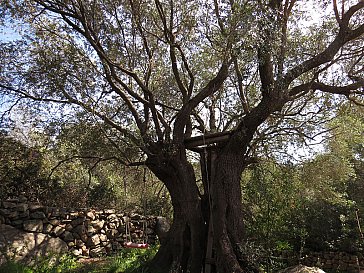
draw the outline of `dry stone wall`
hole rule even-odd
[[[362,253],[352,254],[341,252],[310,252],[303,258],[302,263],[309,266],[318,266],[328,272],[343,272],[352,273],[350,272],[356,273],[364,269],[364,259]]]
[[[137,243],[146,242],[153,245],[157,239],[155,229],[159,224],[159,217],[148,217],[137,214],[127,214],[110,209],[103,210],[87,209],[74,210],[72,209],[48,207],[39,204],[27,202],[26,198],[19,197],[14,199],[9,199],[1,202],[0,209],[0,224],[4,224],[9,225],[26,232],[46,234],[63,240],[67,245],[70,252],[77,256],[81,256],[94,257],[102,255],[109,254],[122,248],[125,242],[129,240],[126,234],[126,225],[128,226],[133,243]]]
[[[275,256],[279,259],[284,261],[290,265],[295,265],[299,263],[308,266],[316,266],[322,269],[327,272],[334,272],[357,273],[359,272],[364,273],[364,257],[362,253],[357,253],[333,252],[316,252],[308,251],[303,253],[301,259],[296,253],[288,252],[283,252],[275,253]]]

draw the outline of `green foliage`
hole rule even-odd
[[[12,261],[8,261],[0,266],[0,273],[34,273],[30,268],[26,266],[16,262]]]
[[[247,172],[243,179],[245,201],[250,210],[250,216],[247,221],[250,237],[259,241],[265,249],[276,250],[290,249],[298,251],[303,247],[309,248],[313,250],[340,250],[353,251],[359,247],[358,237],[356,233],[353,202],[349,199],[346,191],[348,182],[353,176],[353,167],[345,160],[340,160],[334,156],[327,154],[318,157],[301,165],[287,165],[270,162],[265,162],[254,167]],[[263,238],[262,242],[257,238]]]
[[[16,196],[25,191],[31,199],[36,199],[40,197],[42,192],[50,181],[46,177],[42,175],[43,156],[38,147],[30,147],[26,145],[21,141],[14,138],[0,131],[0,199],[9,196]]]
[[[117,256],[111,258],[108,266],[107,273],[137,273],[147,272],[147,270],[142,268],[154,257],[158,249],[157,245],[147,249],[125,249],[120,252]]]
[[[67,272],[72,273],[78,267],[76,259],[68,255],[58,256],[50,255],[50,256],[38,258],[32,263],[34,265],[24,265],[19,262],[12,261],[8,261],[0,266],[0,273],[56,273]]]
[[[264,164],[260,164],[249,170],[249,173],[244,176],[244,184],[243,188],[247,206],[250,207],[250,216],[247,222],[250,235],[253,239],[264,238],[262,242],[264,248],[272,250],[282,246],[282,239],[291,239],[292,233],[292,227],[288,224],[287,220],[291,221],[298,218],[289,219],[294,215],[293,211],[297,210],[303,206],[302,200],[298,199],[296,194],[300,186],[298,172],[291,166],[281,166],[272,162],[265,162]],[[291,249],[292,240],[288,240],[285,244]]]
[[[68,255],[64,255],[60,257],[54,256],[50,256],[35,260],[32,264],[27,266],[15,261],[9,261],[0,266],[0,273],[138,273],[147,272],[144,268],[147,264],[154,256],[158,249],[158,246],[153,246],[147,249],[122,249],[117,255],[103,258],[101,262],[95,261],[90,264],[82,264],[74,258]]]

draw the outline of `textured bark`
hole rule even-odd
[[[212,213],[213,219],[214,241],[214,245],[216,253],[216,265],[218,273],[229,273],[234,272],[238,273],[249,272],[259,272],[257,268],[251,262],[247,260],[244,254],[241,250],[245,240],[244,231],[245,229],[243,221],[241,186],[241,175],[246,165],[245,160],[245,156],[248,146],[251,141],[258,126],[263,123],[272,112],[280,109],[284,105],[284,100],[271,100],[268,95],[260,104],[247,114],[231,137],[229,141],[218,153],[214,164],[215,173],[211,180],[212,197],[213,207]]]
[[[196,178],[192,166],[187,160],[185,150],[182,144],[168,147],[160,147],[147,159],[147,165],[153,172],[166,186],[170,192],[174,213],[174,220],[167,237],[150,266],[151,272],[183,272],[200,273],[203,268],[207,237],[207,225],[211,212],[213,235],[215,264],[217,273],[246,272],[258,272],[254,265],[250,264],[241,251],[241,247],[244,243],[244,227],[242,209],[242,201],[240,179],[245,166],[245,155],[248,146],[257,128],[269,115],[273,111],[277,110],[283,103],[271,103],[268,96],[246,116],[224,147],[215,146],[214,150],[210,149],[207,157],[203,152],[201,161],[205,192],[205,196],[200,196],[196,183]],[[203,164],[206,156],[209,165]]]
[[[167,187],[171,195],[172,204],[174,209],[173,222],[167,236],[149,267],[151,272],[193,272],[200,273],[203,265],[202,262],[204,258],[206,225],[202,214],[201,201],[197,187],[193,168],[187,160],[181,159],[177,156],[167,157],[160,156],[158,157],[150,157],[147,162],[148,166],[153,172]]]

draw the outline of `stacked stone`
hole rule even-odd
[[[290,265],[298,264],[299,263],[308,266],[316,266],[321,268],[330,272],[340,272],[357,273],[360,269],[364,269],[364,258],[362,253],[351,254],[343,252],[333,252],[335,251],[327,252],[316,252],[308,251],[303,254],[303,258],[299,259],[298,254],[293,252],[287,251],[283,251],[275,254],[275,256],[281,260],[286,262]]]
[[[85,256],[94,257],[106,254],[109,254],[122,248],[124,244],[128,239],[125,233],[127,224],[133,242],[141,242],[147,238],[149,244],[154,244],[156,240],[154,229],[157,221],[157,217],[147,217],[136,214],[128,215],[117,212],[113,209],[101,210],[84,209],[78,210],[74,210],[62,208],[55,208],[43,206],[39,204],[28,203],[26,199],[21,197],[16,199],[11,199],[1,202],[0,211],[0,223],[10,225],[24,231],[47,234],[61,239],[66,242],[70,251],[77,256]],[[146,229],[144,226],[146,222]]]
[[[358,272],[360,268],[364,268],[364,261],[363,257],[360,253],[357,255],[341,252],[309,252],[303,260],[303,264],[308,265],[316,265],[320,266],[323,270],[334,271],[332,270],[343,272]]]

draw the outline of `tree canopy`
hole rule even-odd
[[[255,160],[252,156],[259,154],[279,156],[288,149],[285,143],[312,140],[325,128],[325,123],[334,117],[333,110],[341,104],[344,98],[356,105],[363,106],[363,41],[364,26],[363,22],[364,2],[359,0],[339,1],[300,2],[295,0],[242,1],[160,1],[22,0],[24,1],[2,1],[0,13],[3,18],[12,18],[24,25],[23,40],[1,43],[2,58],[0,78],[3,106],[12,109],[25,105],[37,120],[41,119],[39,112],[53,113],[52,117],[62,120],[75,119],[85,114],[91,119],[108,127],[103,134],[114,144],[117,139],[127,139],[145,158],[145,164],[162,182],[170,193],[174,210],[174,221],[168,238],[159,251],[151,265],[151,270],[186,272],[201,272],[206,251],[206,236],[210,221],[213,228],[213,244],[217,272],[248,272],[257,270],[244,257],[241,246],[244,241],[244,225],[242,217],[241,174],[246,167]],[[202,192],[197,182],[196,175],[188,156],[187,148],[201,153],[201,158],[207,158]],[[316,16],[314,9],[323,13],[322,17],[315,20],[311,16]],[[2,118],[11,118],[5,110]]]

